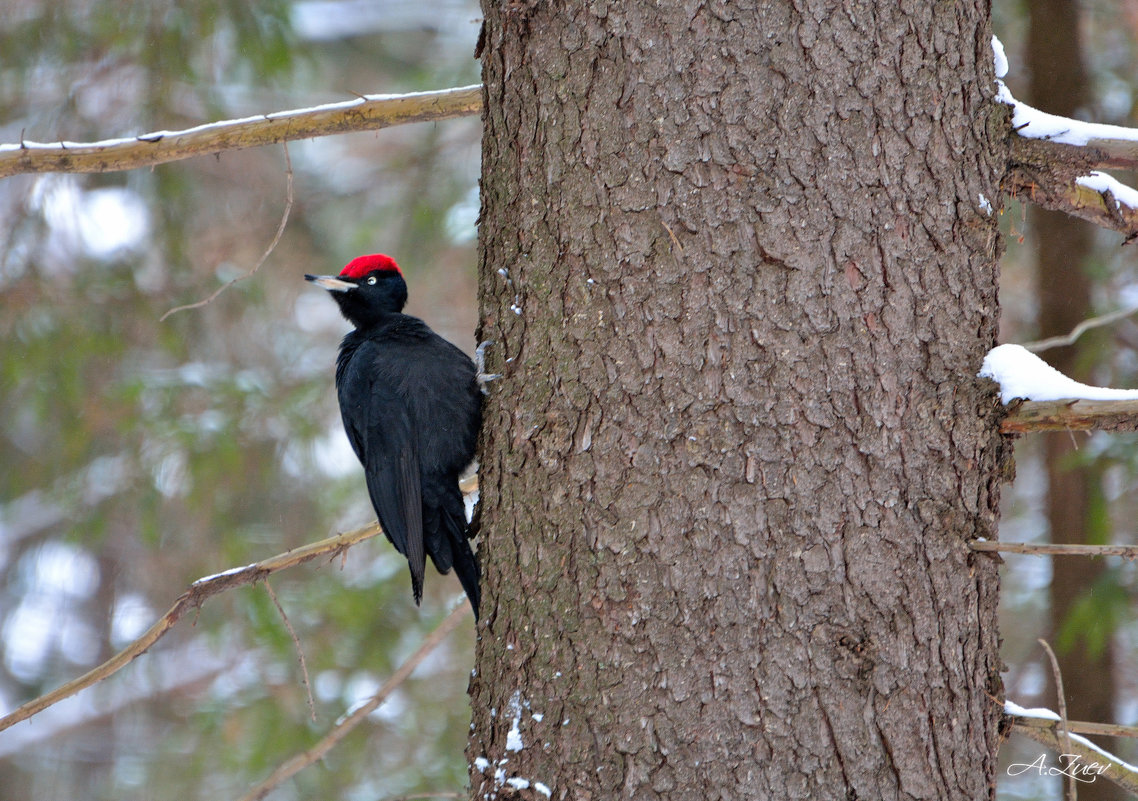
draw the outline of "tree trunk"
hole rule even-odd
[[[485,600],[473,683],[472,797],[635,798],[979,799],[993,795],[999,688],[996,560],[969,552],[967,539],[995,536],[1000,454],[992,390],[974,377],[995,336],[999,239],[989,202],[998,206],[1005,110],[995,105],[987,3],[762,5],[649,2],[485,2],[481,338],[491,340],[487,370],[500,374],[487,400],[480,472]]]

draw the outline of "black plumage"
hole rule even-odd
[[[305,275],[306,279],[328,290],[355,329],[343,338],[337,360],[336,383],[343,423],[349,440],[364,469],[370,498],[387,537],[408,560],[416,604],[421,600],[426,555],[442,574],[454,568],[477,616],[480,600],[478,563],[469,543],[469,530],[458,478],[473,459],[481,416],[481,394],[474,363],[466,354],[431,330],[422,320],[402,313],[407,297],[406,282],[394,261],[380,253],[352,260],[337,277]]]

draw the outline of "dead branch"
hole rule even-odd
[[[333,558],[354,545],[379,534],[382,530],[376,522],[368,526],[318,541],[243,567],[233,569],[195,581],[167,612],[140,637],[107,661],[83,675],[48,693],[26,703],[0,719],[0,731],[29,718],[60,701],[106,678],[124,667],[147,651],[189,611],[200,608],[206,599],[237,586],[253,584],[276,572],[302,564],[322,556]]]
[[[1072,740],[1069,728],[1068,716],[1062,676],[1057,657],[1049,643],[1045,639],[1039,638],[1038,641],[1044,649],[1048,657],[1056,688],[1060,721],[1056,731],[1057,739],[1063,746],[1063,753],[1072,753]],[[1067,775],[1066,790],[1067,801],[1077,801],[1076,777]]]
[[[1110,401],[1068,399],[1056,401],[1025,401],[1008,406],[1008,413],[1001,423],[1000,429],[1003,434],[1019,434],[1041,431],[1085,430],[1138,431],[1138,400]]]
[[[311,687],[311,683],[303,650],[300,640],[283,607],[272,588],[267,577],[262,584],[278,612],[291,639],[298,657],[301,673],[302,683],[305,689],[311,720],[316,723],[317,717]]]
[[[1116,737],[1138,738],[1138,726],[1129,726],[1118,724],[1109,724],[1086,721],[1068,721],[1068,731],[1072,733]],[[1055,721],[1043,718],[1016,716],[1012,716],[1015,727],[1055,730],[1057,729]]]
[[[423,642],[413,655],[409,657],[371,699],[358,707],[334,727],[313,747],[293,757],[276,768],[269,777],[249,791],[240,801],[258,801],[284,781],[310,765],[322,759],[324,755],[387,699],[393,691],[405,681],[415,669],[457,626],[471,611],[470,605],[463,601]]]
[[[1138,170],[1138,140],[1105,136],[1088,138],[1086,145],[1075,145],[1057,142],[1042,138],[1025,137],[1014,131],[1010,142],[1012,163],[1027,166],[1038,166],[1050,164],[1062,164],[1074,166],[1083,173],[1095,169],[1108,168]]]
[[[1009,542],[982,540],[972,540],[967,543],[973,551],[1011,553],[1034,555],[1091,556],[1099,557],[1116,556],[1132,559],[1138,558],[1138,546],[1116,545],[1093,545]]]
[[[280,222],[274,237],[258,261],[245,273],[232,279],[218,287],[207,297],[196,302],[175,307],[168,310],[159,318],[159,322],[164,322],[168,317],[177,312],[199,308],[209,304],[230,287],[253,276],[273,252],[283,236],[294,203],[293,182],[293,170],[287,143],[283,143],[283,147],[286,164],[286,201]]]
[[[367,95],[350,101],[205,124],[186,130],[152,132],[126,138],[87,143],[60,142],[51,144],[22,141],[16,144],[0,145],[0,178],[19,174],[52,172],[89,173],[121,171],[171,162],[197,156],[346,132],[374,130],[405,123],[443,120],[480,113],[482,103],[480,85],[441,90],[397,95]]]
[[[1070,750],[1065,750],[1059,733],[1060,721],[1036,719],[1013,715],[1005,715],[1012,722],[1019,733],[1054,750],[1058,753],[1077,755],[1085,766],[1095,763],[1107,766],[1100,776],[1133,793],[1138,793],[1138,775],[1130,765],[1106,751],[1094,746],[1088,741],[1080,737],[1071,737]]]
[[[1050,337],[1040,340],[1023,344],[1025,348],[1031,352],[1036,353],[1056,347],[1065,347],[1074,344],[1086,331],[1112,324],[1138,313],[1138,306],[1130,306],[1098,316],[1085,319],[1073,328],[1068,334]]]
[[[1111,192],[1099,192],[1076,183],[1075,178],[1083,175],[1062,177],[1062,173],[1046,169],[1033,170],[1022,166],[1010,170],[1005,178],[1004,189],[1009,195],[1025,202],[1030,202],[1047,209],[1066,213],[1106,229],[1119,232],[1126,237],[1125,244],[1138,236],[1138,210],[1119,202]]]

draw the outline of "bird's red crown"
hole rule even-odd
[[[376,270],[393,272],[401,275],[401,270],[392,258],[383,254],[371,254],[358,257],[349,262],[340,273],[341,278],[359,279]]]

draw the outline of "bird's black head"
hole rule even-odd
[[[384,254],[372,254],[359,257],[348,263],[338,276],[319,276],[306,274],[305,279],[328,290],[338,304],[343,315],[358,328],[365,328],[376,323],[386,315],[401,312],[408,296],[406,283],[398,266],[394,260]]]

